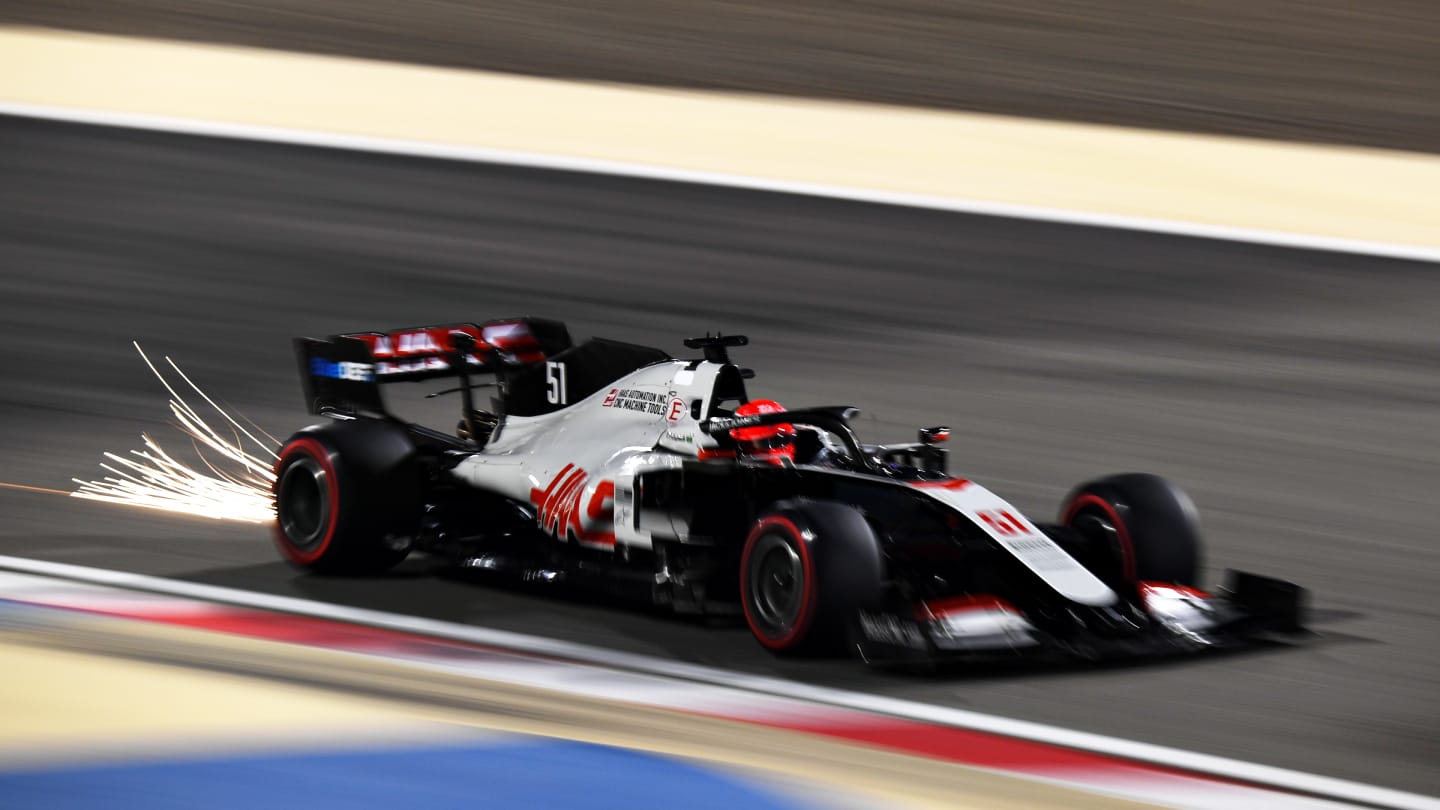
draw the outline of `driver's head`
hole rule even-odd
[[[795,428],[790,423],[766,425],[732,429],[729,433],[736,443],[739,457],[763,460],[778,464],[785,460],[793,461],[794,451]],[[774,400],[754,400],[741,405],[733,412],[736,417],[781,413],[787,409]]]

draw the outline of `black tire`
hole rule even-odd
[[[740,560],[740,596],[747,624],[760,644],[777,653],[834,653],[843,648],[860,609],[875,609],[881,604],[884,569],[878,538],[860,513],[852,507],[824,501],[797,500],[778,503],[761,515],[747,537]]]
[[[413,445],[401,427],[380,421],[359,420],[310,427],[294,435],[283,445],[275,469],[276,520],[273,532],[275,545],[289,562],[303,569],[326,574],[374,574],[393,568],[407,556],[408,548],[395,548],[387,542],[387,536],[413,534],[420,510],[420,483]]]
[[[1182,490],[1158,475],[1131,473],[1111,476],[1079,485],[1065,498],[1059,520],[1080,535],[1082,547],[1088,551],[1081,558],[1101,578],[1111,582],[1129,583],[1148,581],[1172,583],[1194,587],[1198,584],[1202,558],[1202,543],[1197,514],[1192,501]]]

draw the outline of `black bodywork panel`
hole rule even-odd
[[[502,397],[505,413],[514,416],[538,416],[562,409],[591,395],[620,378],[643,367],[672,359],[670,355],[656,348],[598,338],[594,338],[550,357],[546,362],[514,370],[506,374],[502,387]]]

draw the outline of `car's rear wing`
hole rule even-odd
[[[382,332],[359,332],[334,335],[324,339],[296,338],[295,345],[307,409],[314,414],[386,415],[379,384],[459,375],[458,362],[471,374],[495,374],[540,363],[572,346],[567,328],[560,322],[536,317],[495,321],[406,328]]]

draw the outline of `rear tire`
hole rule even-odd
[[[1168,582],[1192,587],[1198,585],[1202,551],[1202,542],[1195,505],[1183,491],[1162,477],[1148,474],[1132,473],[1106,477],[1077,486],[1066,499],[1060,515],[1061,523],[1073,529],[1082,538],[1083,561],[1098,575],[1109,582],[1133,583],[1140,581]]]
[[[296,434],[283,445],[275,469],[276,520],[272,538],[286,560],[303,569],[330,574],[374,574],[393,568],[408,555],[408,544],[397,547],[390,541],[413,533],[413,525],[418,519],[420,502],[418,473],[412,446],[402,430],[381,422],[348,422],[311,428]]]
[[[880,605],[883,586],[883,563],[878,540],[863,516],[851,507],[829,502],[798,500],[775,505],[757,520],[746,540],[740,562],[740,595],[747,624],[760,644],[777,653],[833,653],[843,648],[860,609],[874,609]]]

